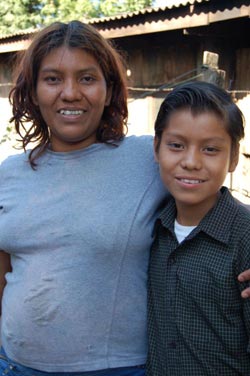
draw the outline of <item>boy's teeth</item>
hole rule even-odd
[[[201,182],[200,180],[195,180],[185,179],[181,179],[182,182],[189,184],[197,184]]]
[[[64,115],[80,115],[84,112],[81,110],[60,110],[60,113]]]

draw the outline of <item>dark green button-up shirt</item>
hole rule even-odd
[[[250,267],[250,212],[237,203],[226,188],[222,188],[222,194],[216,205],[203,219],[184,241],[179,244],[174,233],[174,220],[176,216],[176,209],[174,200],[170,200],[161,215],[156,225],[156,237],[151,252],[149,272],[149,351],[147,376],[213,376],[250,375],[250,299],[243,300],[239,293],[246,287],[246,283],[238,283],[237,278],[238,274]]]

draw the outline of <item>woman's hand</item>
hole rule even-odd
[[[12,268],[11,267],[10,255],[4,252],[5,251],[0,251],[0,316],[1,314],[1,302],[4,288],[6,284],[5,274],[8,272],[11,272]]]
[[[238,280],[241,282],[248,282],[246,281],[250,282],[250,269],[249,269],[245,271],[240,274],[239,273]],[[249,287],[245,289],[241,292],[242,299],[243,298],[250,298],[250,287]]]

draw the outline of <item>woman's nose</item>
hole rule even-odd
[[[82,98],[82,94],[81,89],[78,83],[72,80],[68,80],[64,82],[61,93],[61,99],[63,100],[72,102],[73,101],[77,101],[81,99]]]

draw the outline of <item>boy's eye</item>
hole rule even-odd
[[[206,152],[210,154],[213,154],[219,151],[219,149],[215,147],[213,147],[207,146],[209,147],[205,147],[204,150]]]
[[[175,142],[170,142],[167,144],[170,149],[178,150],[182,150],[184,147],[181,143]]]

